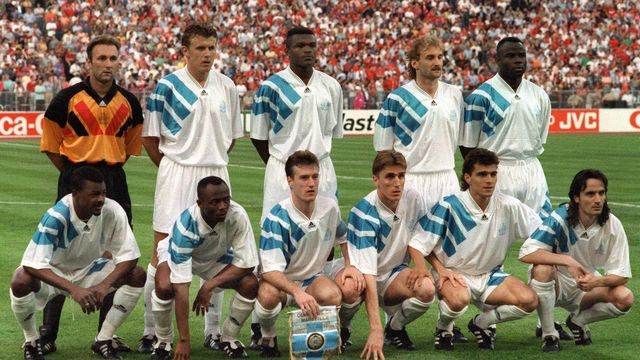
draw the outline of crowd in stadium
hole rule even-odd
[[[557,0],[541,2],[517,1],[440,0],[426,1],[337,1],[323,0],[291,1],[258,0],[242,1],[184,1],[144,0],[116,1],[25,0],[1,2],[0,7],[0,62],[2,77],[3,104],[9,101],[8,94],[30,92],[35,99],[48,103],[50,95],[84,73],[86,55],[84,50],[91,36],[102,33],[115,34],[123,44],[120,83],[137,93],[149,92],[162,76],[182,65],[178,41],[181,30],[189,19],[200,21],[212,18],[218,29],[219,55],[214,67],[234,79],[242,96],[248,92],[244,106],[251,103],[251,95],[265,78],[285,67],[283,37],[285,30],[295,23],[313,27],[320,39],[319,68],[337,78],[343,86],[351,108],[378,108],[386,93],[407,80],[405,54],[409,41],[417,36],[432,33],[445,41],[447,61],[445,80],[468,93],[496,72],[493,50],[497,40],[506,35],[514,35],[526,39],[530,69],[527,76],[550,92],[570,90],[572,96],[564,95],[564,104],[574,107],[599,107],[603,100],[624,100],[631,106],[638,103],[640,88],[640,44],[639,38],[640,4],[634,0],[562,1]]]

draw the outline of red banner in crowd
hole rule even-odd
[[[6,138],[27,137],[40,137],[42,133],[42,120],[45,114],[41,112],[0,112],[0,139]]]

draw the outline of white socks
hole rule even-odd
[[[220,334],[220,323],[223,303],[224,301],[224,289],[220,288],[215,288],[212,293],[210,301],[208,305],[208,310],[205,315],[204,328],[204,333],[205,337],[210,334],[215,335],[213,336]],[[200,279],[200,287],[206,282],[202,279]]]
[[[282,307],[280,302],[274,309],[269,310],[264,308],[257,300],[255,303],[255,312],[258,318],[261,328],[263,338],[274,338],[276,335],[276,326],[277,317],[280,312]]]
[[[362,303],[362,299],[360,298],[354,303],[350,304],[342,303],[339,311],[340,325],[342,327],[350,328],[351,321],[359,309]]]
[[[256,300],[249,300],[237,293],[231,301],[230,312],[223,325],[222,334],[222,342],[230,342],[237,340],[242,326],[253,310]]]
[[[406,299],[402,302],[401,307],[393,316],[389,324],[391,329],[396,330],[400,330],[426,312],[430,306],[433,302],[433,301],[426,303],[421,301],[414,297]]]
[[[15,297],[11,289],[10,290],[11,308],[19,325],[23,330],[25,340],[32,342],[38,339],[39,335],[36,329],[35,314],[36,306],[35,293],[31,292],[23,297]]]
[[[152,292],[155,286],[155,279],[156,267],[149,264],[147,268],[147,274],[146,281],[144,287],[144,326],[143,337],[153,337],[155,334],[155,326],[154,315],[152,311]]]
[[[541,282],[531,278],[530,285],[531,287],[538,296],[539,302],[537,310],[543,334],[543,339],[545,336],[552,335],[559,339],[559,335],[554,325],[554,311],[556,298],[555,289],[555,280],[548,282]]]
[[[152,293],[152,306],[151,306],[155,320],[155,334],[158,339],[158,343],[165,343],[170,344],[173,339],[172,314],[174,299],[164,300],[157,297],[154,290]]]
[[[620,310],[611,303],[599,302],[587,309],[579,311],[576,315],[572,317],[572,321],[577,325],[582,326],[595,322],[618,317],[626,314],[627,313]]]
[[[96,340],[101,341],[109,340],[113,338],[113,335],[117,328],[121,326],[131,313],[137,304],[139,298],[143,291],[143,287],[133,287],[128,285],[124,285],[116,290],[112,307],[107,314],[105,320]]]
[[[503,322],[519,319],[524,317],[530,314],[530,313],[523,310],[514,305],[501,305],[496,308],[492,310],[480,313],[475,320],[476,325],[483,329],[487,329],[491,325]]]
[[[437,325],[438,329],[446,330],[452,333],[453,329],[454,321],[465,313],[468,307],[469,306],[465,306],[461,311],[456,312],[450,309],[444,300],[439,300],[439,319]]]

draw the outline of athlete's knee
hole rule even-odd
[[[21,297],[25,296],[31,292],[37,291],[35,284],[35,279],[26,271],[21,267],[14,272],[12,277],[11,284],[11,289],[15,297]]]
[[[272,309],[280,304],[280,291],[272,285],[266,281],[262,280],[259,285],[257,296],[258,302],[266,309]]]
[[[324,286],[316,292],[316,301],[322,306],[339,306],[342,302],[342,293],[337,285],[335,284],[327,284],[327,286]]]
[[[256,298],[258,293],[258,281],[256,277],[253,273],[249,273],[240,279],[236,291],[241,295],[247,299],[252,300]]]
[[[556,270],[554,266],[538,264],[533,266],[531,270],[531,274],[532,278],[538,281],[543,282],[548,282],[554,279],[556,274]]]
[[[146,272],[139,266],[135,266],[129,274],[127,280],[126,284],[131,286],[134,287],[142,287],[145,285],[146,279]]]
[[[413,292],[413,296],[419,300],[423,302],[430,302],[434,299],[435,293],[435,288],[432,281],[428,278],[424,278],[420,281],[419,285],[414,287]]]
[[[538,306],[538,297],[536,293],[532,289],[528,287],[523,287],[515,293],[517,299],[517,303],[513,305],[515,305],[521,309],[526,312],[533,312]]]
[[[450,296],[443,299],[440,301],[444,301],[447,306],[450,310],[454,312],[458,312],[462,311],[469,305],[470,301],[470,299],[468,295],[466,296]]]
[[[355,282],[350,279],[343,284],[339,286],[342,294],[342,302],[351,304],[356,302],[362,296],[362,292],[356,290]]]
[[[621,311],[626,312],[630,310],[633,305],[634,301],[634,296],[631,290],[623,286],[619,286],[613,289],[613,305]]]

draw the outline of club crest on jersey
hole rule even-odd
[[[505,223],[501,223],[498,229],[498,236],[505,236],[507,234],[508,230],[507,224]]]
[[[324,111],[328,111],[330,109],[331,105],[330,101],[326,99],[324,99],[320,102],[319,106],[320,110]]]
[[[225,102],[221,102],[219,108],[219,112],[222,113],[226,113],[227,109],[226,103]]]
[[[456,121],[458,117],[455,110],[451,110],[449,113],[449,121],[455,122]]]

